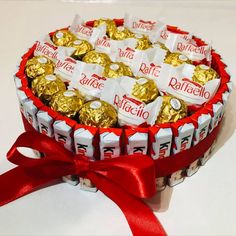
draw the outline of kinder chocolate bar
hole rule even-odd
[[[74,135],[74,142],[76,154],[78,154],[83,155],[88,157],[92,160],[94,160],[98,158],[98,150],[96,150],[96,146],[98,145],[98,128],[90,126],[80,125],[76,125]]]
[[[164,158],[170,156],[171,151],[172,139],[172,130],[170,124],[159,124],[161,125],[156,125],[149,128],[149,143],[151,156],[153,159]]]
[[[26,101],[28,100],[29,96],[25,91],[18,89],[16,90],[18,91],[16,91],[19,102],[20,108],[21,113],[26,117],[26,112],[24,110],[24,106],[23,106]]]
[[[168,185],[171,187],[173,187],[180,183],[182,183],[184,181],[186,174],[185,170],[179,170],[177,171],[172,174],[171,175],[168,179]]]
[[[130,128],[131,129],[125,129],[124,132],[124,137],[126,145],[125,148],[125,153],[129,155],[136,154],[142,154],[146,155],[147,154],[148,144],[148,129],[146,128],[138,128],[134,129]]]
[[[217,103],[210,104],[206,107],[208,108],[211,113],[212,111],[212,116],[209,128],[209,132],[212,132],[213,130],[218,124],[222,118],[223,107],[224,107],[222,103],[221,102],[217,102]]]
[[[186,175],[189,177],[193,175],[199,170],[200,166],[200,161],[198,158],[197,160],[190,164],[191,165],[187,168],[189,169],[186,169]]]
[[[114,128],[104,129],[106,128],[100,128],[99,132],[100,136],[100,156],[101,160],[106,159],[117,157],[121,155],[121,143],[122,129]]]
[[[19,89],[22,87],[22,83],[20,78],[18,78],[15,74],[14,76],[14,80],[16,88]]]
[[[158,192],[159,192],[163,191],[166,187],[167,183],[167,177],[158,177],[160,178],[156,178],[156,188]]]

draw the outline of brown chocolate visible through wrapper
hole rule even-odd
[[[194,73],[192,79],[194,81],[202,85],[203,85],[209,81],[215,79],[219,77],[216,71],[213,69],[207,66],[202,64],[195,67]]]
[[[53,74],[55,65],[51,60],[44,56],[35,56],[27,61],[25,71],[26,75],[31,79],[33,79],[37,77],[38,76],[44,75]]]
[[[165,95],[164,97],[163,95],[163,100],[159,115],[158,116],[156,122],[156,124],[160,123],[164,123],[175,122],[187,116],[187,106],[184,101],[181,100],[170,95]]]
[[[58,77],[54,75],[48,75],[44,76],[45,75],[37,77],[32,81],[32,87],[31,87],[33,92],[41,101],[47,105],[48,105],[51,100],[53,95],[61,91],[65,91],[66,89],[66,87],[62,80]]]
[[[78,119],[78,115],[79,111],[84,103],[84,97],[77,91],[72,90],[68,90],[66,91],[62,91],[54,95],[50,103],[50,107],[54,110],[61,113],[61,114],[73,119]]]
[[[133,75],[132,71],[129,66],[126,65],[122,62],[116,62],[106,65],[104,69],[103,74],[104,77],[113,78],[117,78],[123,76],[133,76]]]
[[[104,101],[99,100],[95,100],[86,103],[83,105],[79,113],[79,119],[81,124],[98,127],[108,128],[109,127],[113,127],[116,125],[117,121],[117,113],[114,107],[108,103]]]
[[[137,81],[134,85],[132,89],[132,95],[137,98],[141,101],[147,104],[148,103],[149,103],[156,99],[159,93],[158,89],[154,81],[153,80],[142,77],[138,78],[137,77]]]

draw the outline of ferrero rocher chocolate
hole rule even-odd
[[[31,86],[33,92],[41,101],[47,105],[48,105],[50,101],[52,98],[52,96],[60,91],[65,91],[66,89],[66,87],[64,83],[60,78],[56,76],[51,74],[52,75],[43,75],[36,78],[32,82],[32,88]]]
[[[55,94],[52,98],[50,102],[50,106],[53,110],[58,112],[65,116],[66,116],[73,119],[77,119],[79,111],[84,103],[84,97],[78,92],[80,91],[69,90],[65,90],[67,91],[61,91]]]
[[[33,79],[37,77],[38,76],[50,74],[53,74],[55,65],[54,64],[52,61],[44,56],[36,56],[27,61],[25,71],[26,75],[31,79]]]
[[[207,66],[202,64],[195,67],[194,73],[192,79],[194,81],[202,85],[203,85],[207,82],[211,80],[215,79],[219,77],[216,71],[213,69]]]
[[[68,30],[59,30],[57,31],[53,34],[52,39],[53,43],[57,46],[67,46],[70,42],[75,40],[76,38],[74,34],[73,34]]]
[[[108,35],[115,30],[116,30],[116,24],[114,20],[110,19],[106,19],[100,18],[102,19],[95,20],[94,23],[94,27],[97,27],[103,24],[107,25],[106,26],[106,30]]]
[[[103,74],[104,77],[113,78],[117,78],[123,76],[133,76],[133,75],[132,71],[129,66],[126,65],[122,62],[113,62],[113,63],[106,65],[104,69]]]
[[[106,65],[111,63],[111,59],[110,58],[107,54],[94,51],[95,50],[93,50],[89,52],[85,54],[86,55],[82,58],[82,62],[83,61],[87,63],[89,63],[98,64],[102,66],[106,66]]]
[[[167,55],[164,61],[165,63],[170,64],[173,66],[178,66],[184,63],[192,64],[190,63],[192,63],[191,60],[189,60],[187,56],[180,54],[182,53],[175,52],[173,53],[171,53],[167,54]]]
[[[138,39],[137,46],[136,44],[136,49],[143,50],[145,50],[153,46],[152,45],[152,44],[148,37],[148,36],[143,35],[139,34],[137,34],[136,33],[135,38]]]
[[[84,104],[79,112],[79,119],[81,124],[98,127],[108,128],[109,127],[113,127],[116,125],[117,121],[117,113],[114,107],[108,103],[104,101],[100,100],[93,100],[95,101],[91,101]]]
[[[164,97],[163,95],[163,100],[161,108],[158,116],[156,122],[156,124],[160,124],[164,123],[175,122],[187,116],[187,106],[183,100],[177,98],[170,95],[165,95]]]
[[[76,59],[80,59],[88,52],[94,49],[93,48],[92,46],[88,41],[84,40],[80,40],[76,39],[76,40],[69,42],[67,46],[72,47],[76,49],[72,55],[72,57]]]
[[[137,77],[137,81],[134,85],[132,89],[132,95],[137,98],[141,101],[147,104],[148,103],[149,103],[156,99],[159,94],[159,92],[155,82],[153,80],[142,77],[138,78]]]
[[[109,33],[109,37],[112,39],[117,40],[121,40],[129,38],[134,37],[134,33],[133,33],[129,30],[126,28],[122,26],[118,27],[112,31],[110,32]]]

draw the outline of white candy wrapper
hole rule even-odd
[[[87,100],[91,100],[95,98],[100,98],[102,89],[103,89],[105,81],[107,80],[106,78],[102,76],[103,69],[100,65],[94,64],[85,63],[80,61],[78,61],[69,86],[70,89],[74,89],[78,90],[85,96]]]
[[[138,100],[130,95],[131,94],[133,79],[129,77],[124,77],[120,78],[121,82],[119,83],[119,79],[113,80],[115,79],[108,79],[105,84],[104,88],[102,92],[101,99],[113,105],[117,109],[118,113],[118,122],[120,126],[126,125],[137,126],[146,123],[152,125],[154,124],[159,113],[161,107],[162,101],[162,97],[158,97],[157,99],[150,103],[146,104]]]
[[[26,118],[31,125],[32,125],[34,129],[38,131],[38,123],[36,113],[37,115],[38,109],[34,104],[32,100],[28,100],[26,101],[25,101],[23,105]]]
[[[94,45],[98,38],[104,36],[106,33],[106,25],[104,24],[98,27],[92,27],[86,26],[83,19],[77,14],[74,19],[72,24],[69,29],[72,33],[76,35],[79,39],[87,40],[89,42],[94,46]]]
[[[209,81],[204,85],[199,84],[191,80],[194,72],[195,66],[187,64],[184,64],[177,67],[174,67],[170,65],[164,64],[162,67],[158,80],[156,80],[159,90],[170,94],[179,98],[183,100],[189,104],[196,104],[201,105],[206,102],[210,100],[215,94],[220,84],[220,79],[214,79]]]
[[[53,117],[50,116],[47,111],[39,110],[37,114],[38,125],[39,127],[39,132],[46,135],[50,137],[53,137],[54,135],[53,124],[54,120]]]
[[[95,47],[94,45],[96,51],[103,53],[110,54],[111,52],[111,43],[112,39],[108,38],[105,34],[104,36],[98,38],[95,43]]]
[[[166,50],[163,49],[159,47],[154,47],[156,48],[150,48],[146,50],[142,51],[138,51],[135,55],[135,58],[132,63],[131,67],[133,71],[133,73],[137,76],[142,76],[147,77],[151,79],[158,80],[166,54]]]
[[[163,42],[164,39],[165,41],[166,35],[165,36],[167,28],[166,26],[163,22],[159,21],[150,21],[141,19],[128,14],[125,14],[124,21],[124,26],[128,28],[131,32],[138,34],[141,34],[148,35],[150,39],[153,43],[158,41],[159,42]]]
[[[70,57],[62,56],[60,57],[59,57],[55,67],[55,74],[59,75],[61,79],[65,82],[70,82],[74,73],[75,67],[77,63],[77,61]]]
[[[45,56],[51,60],[56,64],[60,56],[71,56],[75,49],[71,47],[63,47],[59,46],[59,47],[53,45],[52,41],[50,39],[46,39],[46,41],[37,41],[36,46],[36,48],[34,52],[34,56]]]
[[[205,59],[206,60],[209,62],[211,61],[211,45],[197,46],[194,40],[180,34],[169,34],[167,39],[165,43],[165,46],[172,52],[180,52],[189,58],[190,60],[195,61],[201,61]]]

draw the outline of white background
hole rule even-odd
[[[212,39],[214,48],[221,54],[231,71],[233,81],[235,81],[236,69],[236,1],[158,1],[154,2],[142,1],[128,3],[124,0],[118,4],[104,4],[84,3],[68,1],[61,2],[57,1],[4,1],[0,1],[0,78],[1,82],[0,91],[0,174],[14,166],[5,160],[5,155],[15,140],[24,131],[21,123],[14,83],[12,77],[20,57],[33,42],[48,32],[70,24],[75,13],[79,13],[86,19],[92,19],[102,17],[115,17],[120,18],[127,12],[148,19],[160,18],[170,25],[175,25],[192,32],[204,39]],[[169,235],[236,235],[236,206],[235,169],[236,163],[235,146],[236,142],[235,127],[236,110],[235,106],[236,92],[232,93],[228,106],[226,118],[222,133],[219,135],[216,149],[212,159],[192,177],[174,189],[170,206],[168,212],[156,214],[162,223]],[[100,192],[95,194],[81,191],[77,188],[63,183],[58,185],[46,188],[31,194],[0,208],[0,235],[131,235],[130,229],[124,217],[117,206]],[[0,193],[5,189],[0,189]]]

